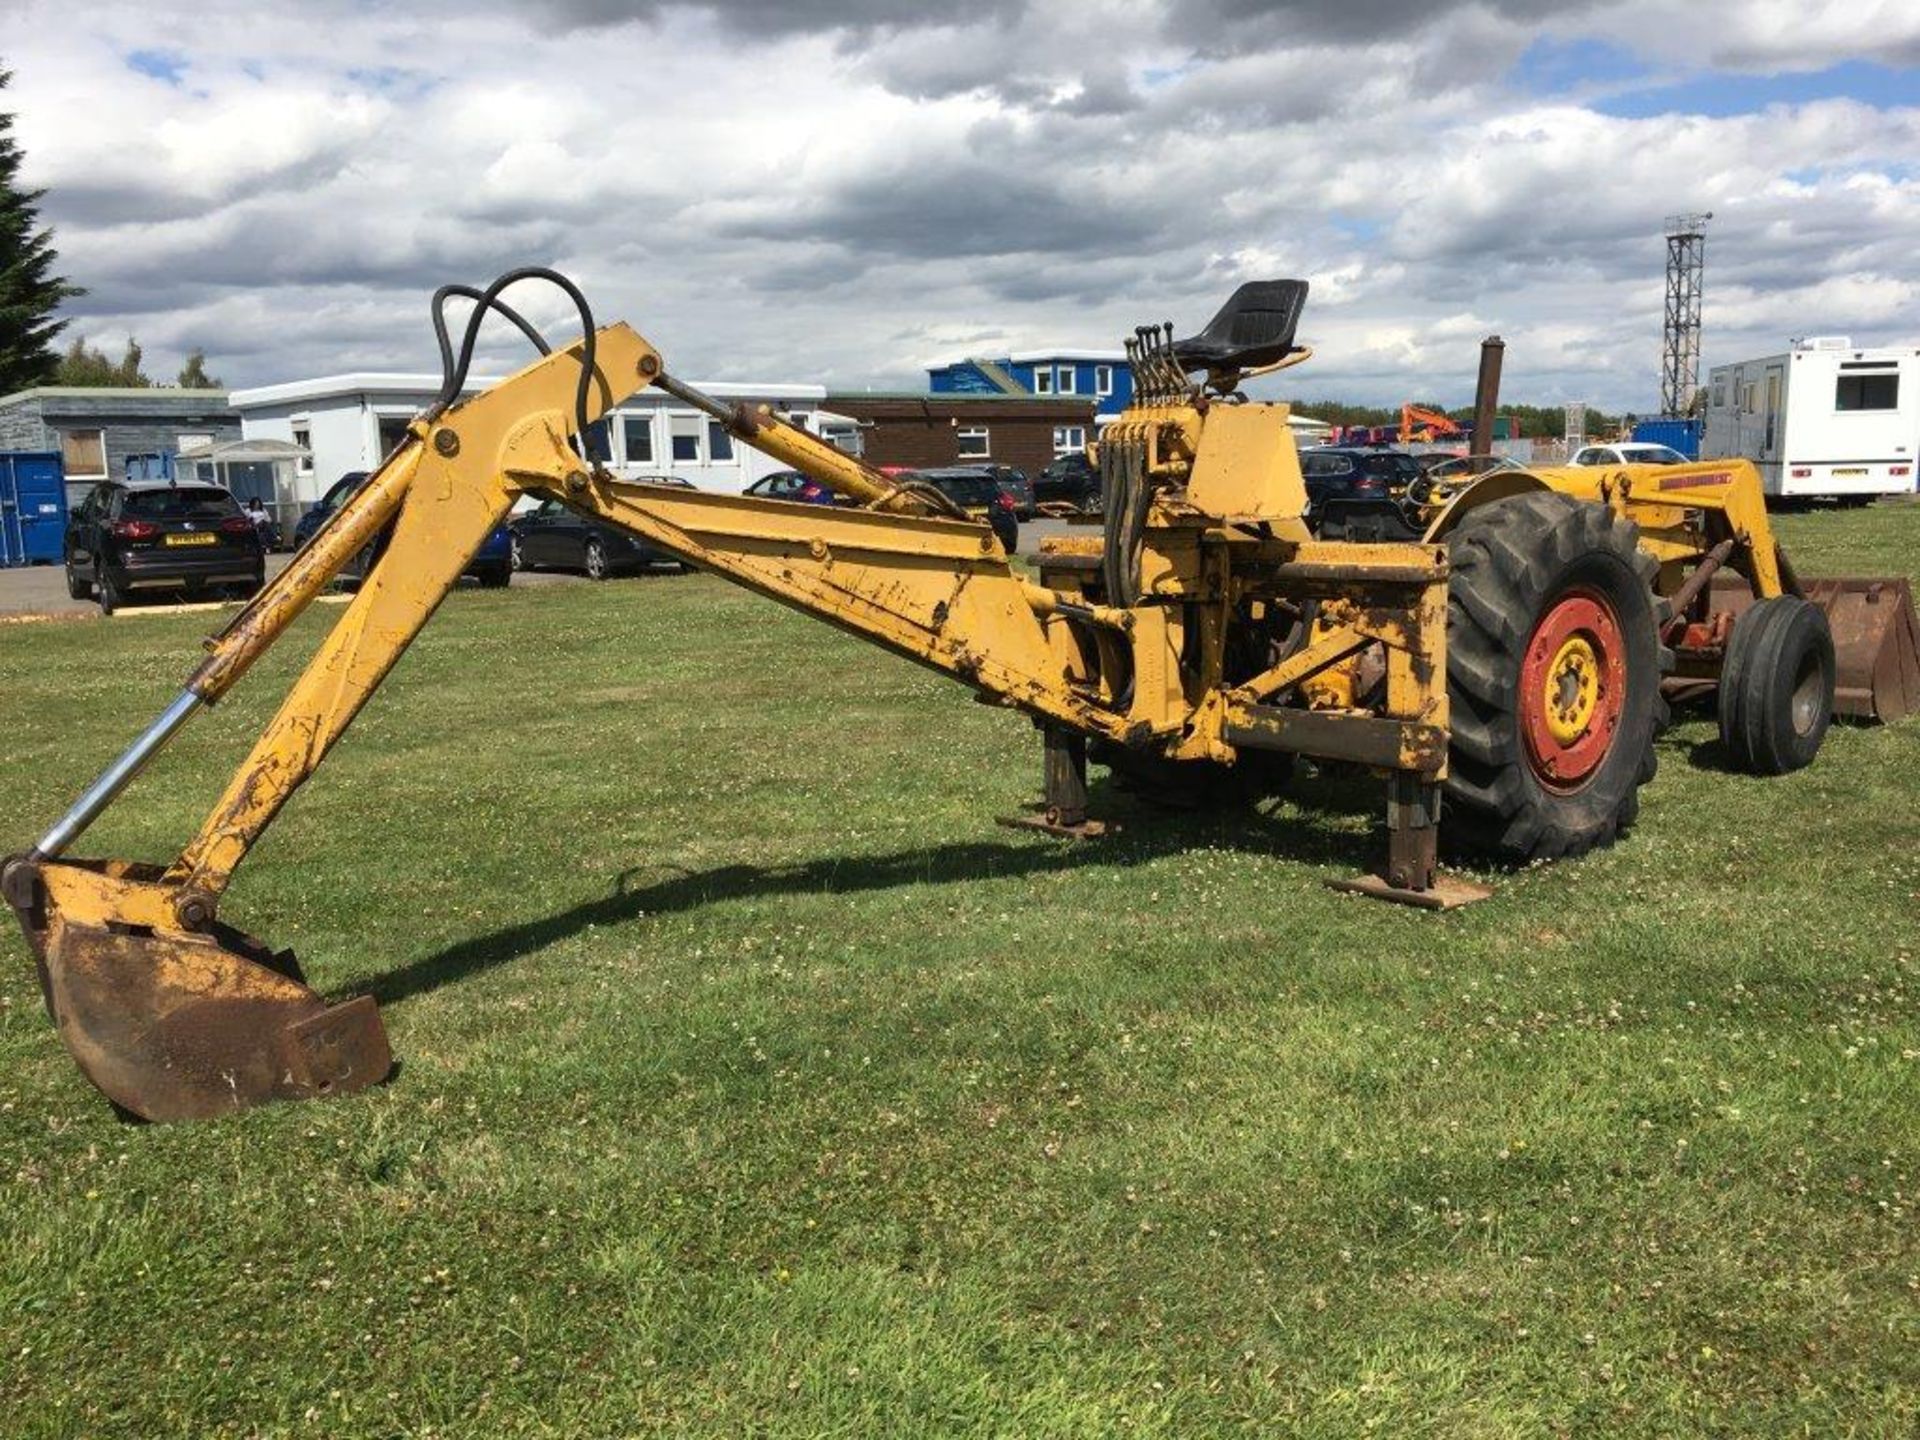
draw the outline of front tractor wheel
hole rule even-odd
[[[1448,672],[1452,738],[1442,832],[1452,847],[1511,864],[1571,856],[1611,842],[1637,815],[1639,787],[1655,774],[1654,742],[1667,717],[1658,685],[1671,660],[1657,633],[1665,605],[1653,594],[1654,562],[1636,548],[1636,527],[1608,507],[1537,492],[1494,502],[1468,514],[1450,536]]]
[[[1721,672],[1718,701],[1719,732],[1723,746],[1736,768],[1759,775],[1783,775],[1812,763],[1821,745],[1831,718],[1835,685],[1835,650],[1828,616],[1815,604],[1801,598],[1782,596],[1758,601],[1735,621]]]

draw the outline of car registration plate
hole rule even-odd
[[[165,539],[165,545],[169,547],[190,546],[203,546],[217,544],[218,538],[215,534],[203,532],[169,534]]]
[[[1833,470],[1833,475],[1841,477],[1856,477],[1868,475],[1867,467],[1838,467]]]

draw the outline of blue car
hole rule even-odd
[[[809,504],[834,505],[844,502],[831,488],[797,471],[788,470],[769,474],[749,485],[744,492],[748,496]]]
[[[502,525],[489,532],[463,573],[473,577],[485,588],[499,588],[509,585],[512,572],[512,537],[507,527]],[[299,519],[294,532],[295,549],[303,547],[334,512],[366,484],[369,472],[346,473],[329,488],[316,504]],[[341,572],[344,578],[361,579],[378,555],[382,543],[376,540],[351,559]]]

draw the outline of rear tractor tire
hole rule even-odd
[[[1827,616],[1816,604],[1801,598],[1783,596],[1758,601],[1737,619],[1729,640],[1718,688],[1719,737],[1735,768],[1759,775],[1779,775],[1805,767],[1815,758],[1829,726],[1833,707],[1836,666],[1834,644]]]
[[[1638,788],[1653,778],[1657,761],[1653,743],[1668,719],[1659,684],[1672,659],[1658,637],[1667,606],[1653,592],[1656,564],[1636,547],[1637,527],[1610,508],[1551,493],[1531,493],[1489,503],[1465,516],[1449,537],[1448,675],[1452,739],[1441,831],[1450,848],[1510,864],[1575,856],[1612,842],[1638,815]]]

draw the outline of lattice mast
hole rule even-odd
[[[1665,222],[1667,250],[1666,287],[1661,398],[1662,415],[1683,418],[1692,414],[1697,391],[1701,350],[1701,303],[1704,266],[1704,227],[1712,212],[1671,215]]]

